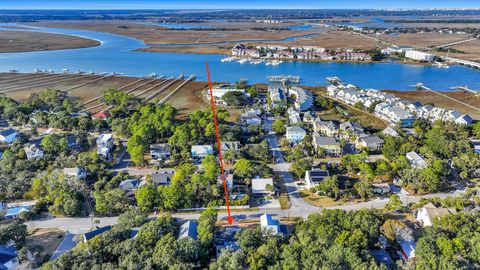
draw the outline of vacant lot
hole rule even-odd
[[[48,260],[63,240],[64,232],[60,230],[56,229],[38,229],[31,235],[27,236],[27,246],[34,256],[41,261],[45,259]]]
[[[101,44],[97,41],[78,37],[46,33],[25,32],[19,31],[9,31],[0,31],[0,53],[15,52],[41,51],[48,50],[79,48],[95,46]]]

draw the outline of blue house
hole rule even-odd
[[[10,220],[19,218],[19,217],[22,212],[26,212],[28,213],[32,207],[33,206],[16,206],[18,207],[14,207],[6,208],[6,213],[5,211],[4,219]]]

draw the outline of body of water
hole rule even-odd
[[[148,47],[141,41],[133,38],[107,33],[91,31],[53,28],[37,28],[21,30],[64,34],[78,36],[97,40],[101,42],[100,46],[77,49],[16,53],[0,53],[0,71],[6,71],[14,69],[23,72],[31,72],[35,69],[51,69],[61,73],[62,69],[102,72],[116,72],[131,76],[145,76],[151,73],[168,76],[196,74],[198,80],[206,81],[205,62],[209,62],[213,81],[230,82],[246,79],[250,82],[266,82],[269,75],[297,75],[302,77],[302,84],[309,85],[324,85],[326,76],[338,76],[344,81],[367,88],[405,90],[414,88],[410,86],[422,81],[426,86],[439,90],[449,90],[451,86],[466,85],[473,89],[480,89],[480,71],[462,66],[452,66],[448,69],[441,69],[429,66],[397,64],[392,62],[384,63],[323,63],[292,61],[277,66],[255,65],[246,63],[242,64],[235,62],[219,62],[225,55],[143,52],[135,51],[135,49]]]

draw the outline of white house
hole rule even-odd
[[[211,145],[192,145],[191,149],[191,153],[192,157],[198,159],[202,159],[206,156],[210,154],[214,154],[213,146]]]
[[[289,94],[295,96],[295,107],[297,110],[304,111],[308,110],[312,107],[313,103],[313,96],[310,91],[302,89],[303,88],[292,86],[289,90]]]
[[[306,135],[306,131],[302,128],[298,126],[288,126],[286,130],[286,139],[291,143],[297,144],[298,143],[302,141]]]
[[[17,132],[14,130],[10,128],[8,129],[7,129],[0,131],[0,142],[7,143],[11,143],[16,140],[17,136]]]
[[[252,111],[248,111],[243,113],[242,113],[240,117],[243,122],[248,125],[260,125],[262,121],[260,117],[258,116],[256,112]]]
[[[389,127],[385,128],[382,132],[383,134],[388,136],[397,137],[399,136],[398,132],[391,127]]]
[[[271,178],[255,178],[251,180],[252,188],[252,194],[256,195],[259,194],[269,194],[272,192],[266,187],[269,185],[273,187],[273,179]]]
[[[472,123],[473,121],[473,119],[469,116],[471,115],[465,114],[461,116],[456,119],[455,118],[455,123],[463,125],[467,125]]]
[[[215,103],[220,104],[226,104],[223,100],[223,96],[227,93],[232,92],[236,92],[240,93],[244,95],[246,93],[244,89],[237,89],[235,86],[227,84],[221,84],[223,85],[218,85],[212,88],[212,93]],[[210,91],[208,88],[205,92],[205,95],[209,100],[210,96]]]
[[[241,146],[239,141],[221,141],[221,147],[222,153],[226,152],[227,151],[232,150],[236,152],[238,152],[240,150],[240,146]]]
[[[456,214],[457,212],[455,208],[439,208],[435,207],[432,203],[428,203],[423,207],[418,210],[416,220],[420,222],[424,227],[427,226],[432,226],[435,219],[439,219],[444,216],[447,215],[452,214]]]
[[[428,163],[424,160],[424,158],[417,153],[413,151],[406,153],[406,157],[410,163],[413,168],[419,169],[423,169],[427,167],[428,167]]]
[[[317,169],[314,169],[306,171],[305,176],[305,187],[309,189],[316,186],[322,181],[323,181],[325,177],[329,176],[329,171],[327,170]]]
[[[110,148],[112,147],[114,142],[113,135],[111,134],[102,134],[96,139],[97,148]]]
[[[151,159],[157,161],[166,160],[170,159],[171,152],[170,149],[170,145],[166,143],[162,143],[164,144],[158,144],[150,145],[150,153]]]
[[[263,234],[271,234],[276,235],[281,234],[280,223],[278,220],[273,219],[271,215],[266,213],[260,217],[260,222],[261,230]]]

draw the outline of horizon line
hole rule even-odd
[[[428,11],[441,10],[445,11],[472,10],[480,10],[480,8],[464,8],[460,7],[454,8],[455,7],[443,8],[287,8],[289,7],[275,8],[272,7],[268,8],[220,8],[216,9],[212,8],[0,8],[0,11],[46,11],[44,10],[59,11],[68,10],[73,11],[78,10],[76,11],[90,10],[95,11],[114,10],[137,11],[152,11],[175,10],[188,10],[192,11],[199,10],[205,11],[206,10],[216,11],[239,10],[355,10],[362,11],[360,10],[369,11]]]

